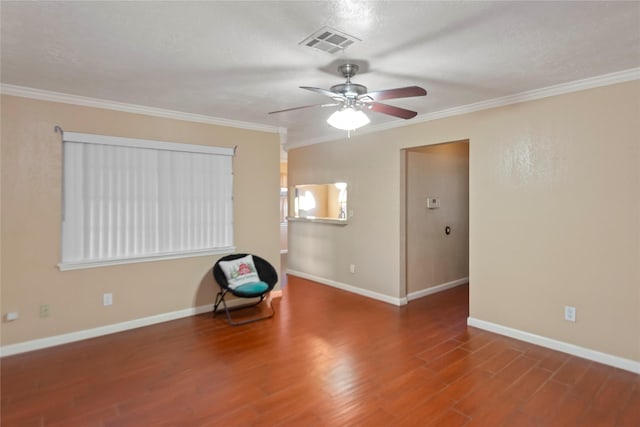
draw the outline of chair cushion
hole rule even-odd
[[[219,261],[219,265],[224,274],[227,279],[228,287],[232,289],[235,289],[244,284],[249,283],[254,283],[260,281],[253,259],[252,255],[247,255],[247,256],[229,261]]]
[[[250,297],[255,296],[259,296],[269,289],[269,285],[264,282],[260,281],[258,282],[248,283],[244,284],[232,289],[232,293],[239,296]]]

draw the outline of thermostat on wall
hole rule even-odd
[[[432,198],[431,197],[427,198],[427,207],[428,209],[432,209],[439,208],[440,206],[440,199],[436,198]]]

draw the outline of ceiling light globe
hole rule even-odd
[[[370,120],[363,111],[348,107],[350,108],[344,108],[333,113],[327,120],[328,124],[338,129],[349,131],[357,129],[370,123]]]

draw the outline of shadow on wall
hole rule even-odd
[[[213,264],[212,267],[206,271],[201,279],[194,298],[194,307],[198,307],[206,305],[213,305],[216,293],[218,289],[218,286],[212,274]]]

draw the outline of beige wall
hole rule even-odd
[[[640,362],[640,81],[634,81],[423,123],[339,141],[289,150],[289,183],[348,181],[350,206],[355,215],[347,227],[299,223],[290,225],[289,267],[294,270],[392,296],[404,293],[401,270],[401,149],[458,140],[470,140],[470,316],[479,319]],[[563,306],[570,305],[577,307],[577,323],[563,321]],[[357,274],[348,274],[348,263],[357,263]]]
[[[210,256],[151,262],[60,272],[56,266],[60,260],[61,152],[60,135],[53,131],[55,124],[69,131],[207,145],[238,147],[234,163],[234,229],[236,250],[252,252],[265,257],[278,268],[279,264],[279,139],[277,134],[245,130],[6,96],[2,96],[1,163],[2,168],[1,277],[2,314],[12,311],[19,311],[18,321],[2,322],[2,345],[6,345],[140,318],[213,303],[217,288],[211,276],[211,267],[218,257]],[[51,313],[49,318],[38,318],[39,304],[49,304]],[[113,293],[114,305],[102,307],[102,295],[107,292]]]
[[[312,182],[345,182],[348,186],[348,212],[354,214],[347,225],[289,222],[289,244],[288,269],[293,270],[397,298],[400,298],[399,275],[399,196],[398,192],[399,178],[399,149],[392,143],[372,140],[376,135],[357,137],[352,135],[351,139],[314,145],[288,151],[288,178],[290,186]],[[349,273],[350,263],[356,266],[356,274]]]
[[[406,277],[408,294],[469,277],[469,229],[468,225],[469,195],[469,145],[467,141],[434,145],[407,150],[406,168]],[[429,196],[440,199],[441,207],[433,209],[427,209],[426,200]],[[447,225],[452,229],[448,236],[444,230]]]

